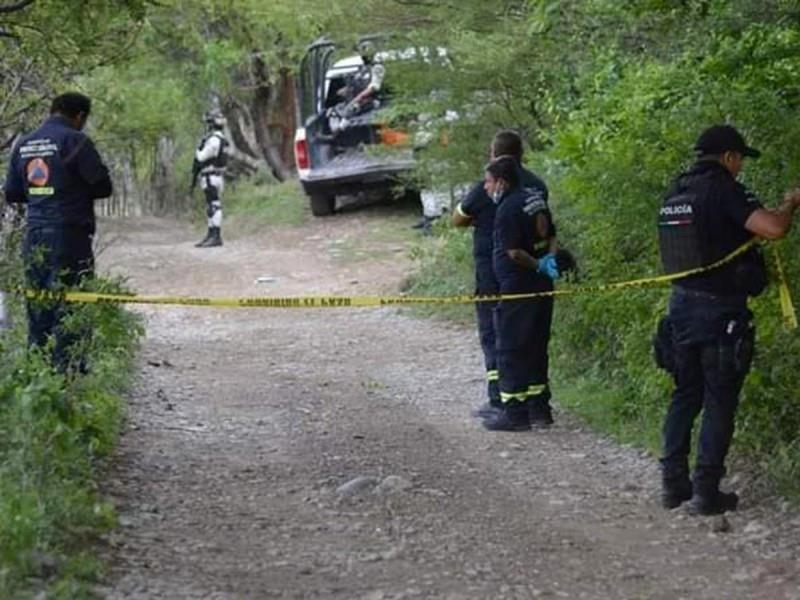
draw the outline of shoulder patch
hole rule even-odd
[[[529,215],[533,215],[537,213],[549,209],[544,198],[544,194],[540,189],[534,188],[524,188],[526,195],[523,201],[522,208],[525,213]]]

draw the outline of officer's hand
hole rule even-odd
[[[555,256],[553,253],[549,253],[539,259],[538,260],[538,272],[543,274],[554,280],[558,279],[560,275],[557,265]]]
[[[794,189],[787,192],[784,196],[784,201],[792,204],[795,206],[800,206],[800,189]]]

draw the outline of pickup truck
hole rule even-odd
[[[375,102],[354,114],[347,114],[339,92],[364,63],[359,55],[346,55],[334,60],[339,54],[336,44],[323,36],[308,47],[301,64],[297,85],[297,113],[299,126],[295,134],[295,159],[299,179],[315,216],[331,215],[336,210],[336,196],[351,195],[366,191],[385,190],[388,194],[390,190],[401,186],[404,179],[416,166],[406,133],[388,127],[382,113],[391,100],[384,86]],[[391,58],[391,54],[378,52],[375,60],[382,61]]]

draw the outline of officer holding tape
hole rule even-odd
[[[754,348],[754,327],[746,299],[760,293],[766,285],[766,269],[759,248],[755,247],[720,267],[675,281],[667,317],[660,324],[655,343],[658,364],[672,373],[675,387],[663,428],[662,505],[669,510],[688,500],[691,514],[717,514],[737,509],[738,495],[719,491],[719,483],[725,472],[724,463],[732,437],[739,392],[749,370]],[[781,238],[787,233],[800,200],[800,191],[789,193],[776,210],[767,210],[737,179],[745,157],[757,158],[761,153],[747,145],[740,133],[729,125],[716,125],[704,131],[694,146],[700,159],[675,181],[660,209],[658,222],[661,259],[666,272],[672,274],[712,264],[733,252],[755,236],[768,239]],[[690,481],[688,461],[693,423],[702,408],[703,412],[695,470]]]
[[[4,190],[7,203],[27,205],[27,226],[23,251],[26,265],[26,280],[31,289],[52,291],[78,285],[82,279],[92,276],[94,263],[92,241],[95,230],[94,200],[111,196],[112,185],[107,167],[103,163],[91,140],[82,132],[91,110],[91,99],[79,93],[67,93],[54,98],[50,116],[39,129],[21,138],[12,153]],[[76,333],[64,331],[61,326],[66,310],[62,303],[49,300],[29,300],[28,306],[30,344],[43,346],[52,334],[55,338],[53,362],[64,370],[74,358],[68,350],[76,340]]]
[[[485,190],[497,205],[493,236],[493,264],[500,294],[520,294],[553,291],[553,280],[559,276],[555,255],[552,221],[544,187],[520,187],[519,162],[513,157],[503,156],[486,166]],[[486,429],[496,431],[529,431],[532,425],[545,428],[552,424],[547,357],[553,308],[553,296],[499,301],[494,312],[501,409],[485,414],[483,425]]]

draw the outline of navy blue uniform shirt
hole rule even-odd
[[[458,210],[463,214],[472,218],[473,232],[473,253],[477,279],[480,287],[481,279],[489,277],[494,278],[492,262],[493,233],[496,205],[484,190],[484,182],[480,181],[472,187],[458,206]]]
[[[504,194],[496,209],[494,230],[493,259],[494,270],[502,292],[522,292],[535,291],[549,284],[549,278],[524,267],[513,261],[508,255],[508,251],[514,249],[523,250],[535,258],[543,256],[548,251],[548,240],[538,235],[536,224],[538,215],[544,213],[552,225],[552,220],[546,200],[546,188],[517,187]]]
[[[754,236],[745,227],[745,223],[753,212],[762,206],[758,199],[723,166],[715,160],[698,162],[677,178],[670,191],[668,196],[689,192],[695,195],[702,204],[705,224],[704,232],[713,248],[716,260],[722,258],[741,246]],[[740,291],[736,284],[735,272],[738,263],[746,257],[741,257],[733,262],[708,272],[678,281],[682,287],[716,294],[729,295]]]
[[[496,205],[484,190],[484,182],[480,181],[473,186],[458,206],[458,210],[463,214],[472,218],[473,232],[473,253],[479,287],[482,280],[488,277],[494,278],[493,255],[494,224],[496,209]],[[521,166],[519,170],[520,182],[520,187],[529,189],[533,195],[538,193],[547,204],[549,194],[546,186],[543,181],[534,174]],[[553,227],[551,235],[556,235]]]
[[[23,137],[13,150],[4,189],[7,203],[27,203],[27,227],[79,225],[94,230],[95,219],[93,200],[111,195],[112,186],[107,167],[103,163],[92,142],[85,134],[74,128],[61,116],[52,114],[39,129]]]

